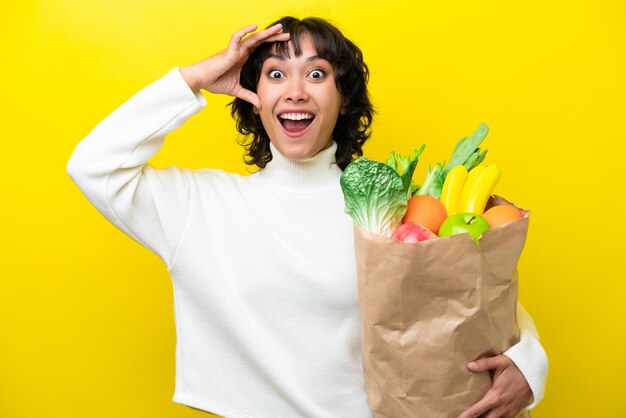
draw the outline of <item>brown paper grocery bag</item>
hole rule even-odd
[[[530,214],[525,210],[523,218],[486,231],[476,246],[468,233],[416,243],[402,243],[355,228],[355,239],[359,300],[362,324],[362,355],[369,403],[375,417],[453,418],[482,398],[492,384],[489,372],[477,374],[467,370],[467,363],[481,357],[500,354],[519,340],[516,312],[518,287],[516,267],[526,239]],[[489,204],[511,204],[504,199],[494,196]]]

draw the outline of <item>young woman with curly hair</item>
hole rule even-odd
[[[367,90],[368,72],[361,51],[334,26],[320,18],[297,19],[286,16],[258,33],[254,24],[235,33],[226,49],[195,64],[172,70],[140,91],[94,128],[77,146],[67,166],[68,173],[99,211],[122,231],[158,255],[166,265],[173,282],[177,333],[175,402],[230,417],[370,417],[361,363],[360,330],[352,220],[343,210],[343,195],[338,181],[345,165],[361,154],[363,143],[367,140],[373,113]],[[215,169],[155,168],[148,162],[160,149],[167,135],[207,105],[201,90],[233,96],[232,111],[246,148],[246,161],[260,169],[245,177]],[[519,410],[531,399],[532,367],[537,358],[534,342],[523,341],[517,347],[515,364],[506,355],[483,360],[482,369],[496,369],[492,393],[467,414]],[[522,374],[514,364],[529,365]]]
[[[312,18],[301,20],[290,17],[284,17],[273,24],[281,24],[284,32],[291,34],[291,43],[265,43],[260,45],[253,51],[241,70],[240,82],[242,87],[256,93],[258,87],[266,90],[276,90],[274,85],[285,85],[285,76],[279,72],[273,73],[272,84],[266,83],[265,73],[275,60],[282,62],[289,62],[291,48],[295,59],[305,55],[307,46],[314,49],[313,53],[332,68],[332,74],[319,73],[320,76],[333,80],[337,91],[341,98],[341,106],[336,119],[329,124],[329,129],[333,124],[332,137],[337,143],[336,162],[342,170],[357,156],[362,156],[362,145],[370,136],[369,130],[374,111],[368,95],[367,86],[369,75],[368,66],[364,63],[361,50],[349,40],[343,36],[339,30],[322,19]],[[249,139],[246,148],[249,156],[248,163],[263,168],[271,159],[270,140],[261,116],[252,104],[241,98],[236,98],[232,103],[232,115],[236,118],[238,131]],[[314,122],[313,118],[303,120]]]

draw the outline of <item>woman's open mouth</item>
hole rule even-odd
[[[315,117],[313,114],[305,112],[286,112],[278,115],[279,120],[284,130],[288,136],[296,137],[301,135],[310,125]]]

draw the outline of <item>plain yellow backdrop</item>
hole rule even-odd
[[[626,3],[620,0],[429,2],[409,0],[344,2],[320,0],[296,2],[110,0],[106,1],[51,0],[2,2],[0,9],[2,48],[1,107],[2,264],[0,298],[0,418],[121,418],[198,417],[210,415],[171,402],[174,386],[175,333],[170,278],[158,258],[111,226],[80,193],[64,170],[74,146],[99,122],[134,93],[176,66],[191,64],[225,47],[232,32],[252,22],[265,26],[283,14],[328,17],[361,47],[371,70],[371,95],[378,111],[371,140],[365,147],[366,156],[383,160],[392,149],[405,153],[425,142],[427,146],[415,179],[423,178],[426,163],[448,159],[454,144],[484,121],[492,129],[483,145],[490,150],[486,161],[500,164],[504,174],[496,192],[532,210],[530,235],[520,263],[520,299],[535,319],[551,363],[545,401],[534,410],[534,417],[625,417],[626,345],[624,327],[626,303],[624,166],[626,157]],[[208,107],[171,135],[153,164],[219,168],[242,173],[246,171],[225,96],[209,96]]]

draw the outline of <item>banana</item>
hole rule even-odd
[[[446,209],[448,216],[460,212],[461,198],[461,192],[468,176],[468,172],[464,165],[457,165],[450,170],[446,176],[442,190],[440,199]]]
[[[474,183],[468,191],[466,199],[462,201],[463,211],[482,215],[488,200],[495,188],[501,177],[501,170],[499,166],[492,164],[483,169],[477,176]],[[464,186],[463,192],[465,192],[465,188]]]
[[[459,212],[465,212],[465,202],[466,202],[470,192],[477,179],[482,172],[486,167],[482,165],[479,165],[470,170],[463,186],[461,193],[459,207]]]

